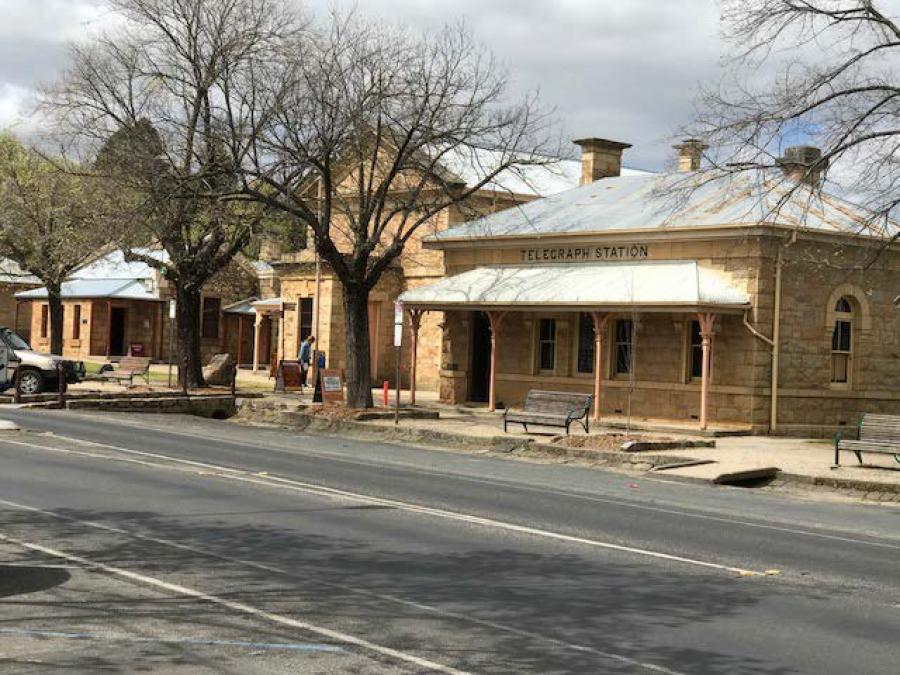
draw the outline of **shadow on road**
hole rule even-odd
[[[0,598],[14,596],[46,590],[62,584],[69,580],[72,576],[65,569],[34,566],[20,566],[0,565]]]
[[[393,517],[375,508],[369,516],[378,535],[367,539],[316,532],[306,533],[285,523],[247,525],[238,514],[192,520],[145,511],[125,512],[59,511],[78,520],[100,522],[191,546],[219,556],[259,562],[278,569],[271,572],[149,541],[93,531],[82,525],[27,512],[0,511],[0,520],[7,528],[31,530],[63,550],[161,578],[170,579],[273,612],[294,616],[318,625],[342,627],[378,643],[427,656],[462,669],[483,672],[634,672],[635,665],[601,656],[604,651],[686,672],[766,673],[777,675],[793,671],[771,664],[783,659],[729,643],[715,649],[689,640],[681,644],[671,636],[684,629],[694,635],[726,619],[750,627],[756,604],[784,592],[768,580],[738,579],[730,576],[601,555],[558,552],[552,544],[522,544],[495,533],[472,531],[457,551],[448,552],[446,537],[430,542],[427,523],[407,536],[423,538],[390,548],[379,545],[385,532],[404,525],[384,520]],[[214,604],[171,602],[172,620],[215,626],[229,611]],[[63,583],[66,573],[62,570],[47,570],[42,583]],[[807,602],[832,597],[807,589]],[[287,634],[281,628],[260,626],[272,636]],[[166,619],[164,602],[153,615],[158,622]],[[439,607],[444,613],[431,612],[411,602]],[[559,643],[589,647],[582,651]]]

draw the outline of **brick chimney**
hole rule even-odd
[[[582,175],[580,184],[584,185],[602,178],[619,176],[621,174],[622,158],[623,151],[631,146],[630,144],[599,138],[587,138],[572,141],[582,149]]]
[[[828,161],[822,159],[822,153],[819,148],[812,146],[793,146],[785,149],[784,154],[778,161],[785,175],[796,182],[803,183],[812,187],[818,187],[822,179],[822,175],[828,166]]]
[[[678,172],[690,172],[699,170],[701,165],[702,154],[709,146],[700,139],[693,138],[684,139],[680,144],[673,146],[673,148],[678,151]]]

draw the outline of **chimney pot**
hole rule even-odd
[[[701,165],[702,154],[709,146],[700,139],[693,138],[684,139],[680,144],[672,147],[678,151],[678,172],[689,172],[699,170]]]
[[[778,161],[785,176],[796,182],[805,184],[811,187],[818,187],[821,181],[822,175],[828,166],[828,160],[823,160],[821,150],[814,146],[803,145],[801,146],[793,146],[786,148],[783,155]]]
[[[622,159],[622,154],[625,149],[630,148],[631,144],[600,138],[585,138],[572,141],[581,147],[582,153],[582,169],[581,186],[606,177],[613,177],[621,175]]]

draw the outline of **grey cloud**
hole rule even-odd
[[[545,102],[556,107],[565,132],[569,137],[604,136],[633,143],[625,162],[645,168],[659,168],[671,155],[667,137],[676,127],[688,121],[697,81],[715,76],[720,49],[716,0],[455,0],[447,3],[428,0],[355,0],[360,13],[428,29],[463,18],[479,38],[507,65],[518,92],[539,88]],[[65,64],[65,42],[97,29],[108,19],[100,0],[0,0],[4,11],[0,25],[0,95],[10,85],[29,88],[49,79]],[[306,0],[306,8],[321,14],[333,5],[332,0]],[[10,108],[0,99],[0,111]],[[0,118],[0,127],[12,121]]]

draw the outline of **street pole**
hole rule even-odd
[[[168,368],[168,388],[172,390],[173,384],[173,360],[174,336],[175,304],[175,300],[169,300],[169,345]]]
[[[314,319],[313,334],[316,341],[311,349],[312,365],[311,370],[313,386],[314,390],[318,378],[319,362],[318,354],[321,337],[319,333],[320,327],[321,281],[321,260],[318,249],[317,234],[313,232],[315,256],[315,284],[314,307]],[[317,218],[321,223],[322,209],[322,200],[323,196],[322,191],[323,186],[321,176],[318,181],[317,192]],[[299,333],[299,321],[298,323],[298,335]],[[299,300],[298,302],[298,312],[299,310]]]
[[[399,425],[400,396],[401,382],[401,367],[402,337],[403,317],[404,315],[402,303],[395,301],[394,326],[394,345],[396,349],[396,379],[395,384],[396,388],[395,395],[395,425]]]

